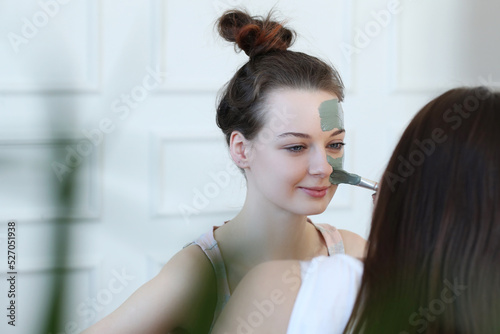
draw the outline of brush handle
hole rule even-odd
[[[378,190],[378,183],[374,181],[363,178],[362,177],[360,181],[357,185],[357,186],[376,191]]]

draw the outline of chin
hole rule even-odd
[[[300,211],[303,211],[298,214],[300,214],[308,216],[311,215],[317,215],[322,213],[327,209],[327,205],[311,205],[306,208],[303,208],[305,209]]]
[[[317,203],[317,205],[311,207],[311,211],[310,215],[320,214],[326,211],[326,210],[331,202],[331,199],[326,202],[321,203]]]
[[[326,209],[327,208],[322,208],[324,209],[312,210],[305,214],[308,216],[311,215],[317,215],[323,213]]]

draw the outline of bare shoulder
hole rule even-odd
[[[162,269],[157,276],[160,286],[168,285],[169,294],[175,296],[173,300],[169,305],[171,314],[175,314],[175,317],[184,324],[183,329],[189,329],[189,332],[199,332],[190,327],[194,324],[206,323],[210,326],[217,301],[215,272],[210,261],[198,245],[192,245],[185,248],[172,257]]]
[[[216,290],[215,275],[209,260],[198,246],[192,245],[180,251],[170,259],[156,276],[137,290],[115,311],[84,332],[85,334],[96,333],[164,333],[178,330],[193,333],[207,331],[210,326],[216,302]]]
[[[286,260],[284,261],[271,261],[260,264],[251,270],[239,284],[219,318],[214,328],[213,333],[224,333],[235,332],[243,326],[251,323],[253,318],[257,312],[262,319],[262,323],[259,327],[259,333],[284,333],[286,331],[295,300],[299,290],[301,282],[299,261],[293,260]]]
[[[346,254],[357,258],[361,258],[361,259],[366,257],[366,253],[367,241],[363,238],[357,234],[353,232],[346,230],[340,229],[338,230],[342,237]]]
[[[189,302],[199,299],[200,294],[205,295],[209,292],[215,292],[216,284],[215,272],[210,261],[198,245],[192,245],[183,249],[174,255],[163,267],[159,273],[154,279],[160,285],[164,286],[165,284],[169,286],[169,290],[175,291],[179,291],[180,298]]]
[[[178,276],[182,276],[190,281],[200,281],[206,279],[206,277],[194,277],[193,274],[201,274],[211,276],[215,279],[215,275],[210,261],[199,246],[193,244],[183,249],[174,255],[163,267],[158,276],[167,279],[175,272]]]

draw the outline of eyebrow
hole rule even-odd
[[[287,132],[279,135],[276,137],[280,138],[292,136],[301,138],[310,139],[311,137],[310,135],[302,133],[294,132]],[[338,130],[333,132],[330,136],[331,137],[333,137],[345,132],[345,130],[344,129],[340,129]]]

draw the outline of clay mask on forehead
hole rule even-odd
[[[322,131],[329,131],[335,129],[344,129],[344,116],[342,107],[338,100],[339,99],[333,99],[322,102],[319,108],[319,111],[321,123],[321,127]]]
[[[334,129],[344,129],[344,118],[342,106],[336,98],[322,102],[319,108],[319,111],[321,123],[321,129],[324,131],[330,131]],[[346,172],[343,168],[343,156],[335,159],[327,155],[327,161],[332,166],[333,170],[330,176],[330,183],[337,185],[341,183],[356,185],[360,183],[361,177],[357,175]]]

